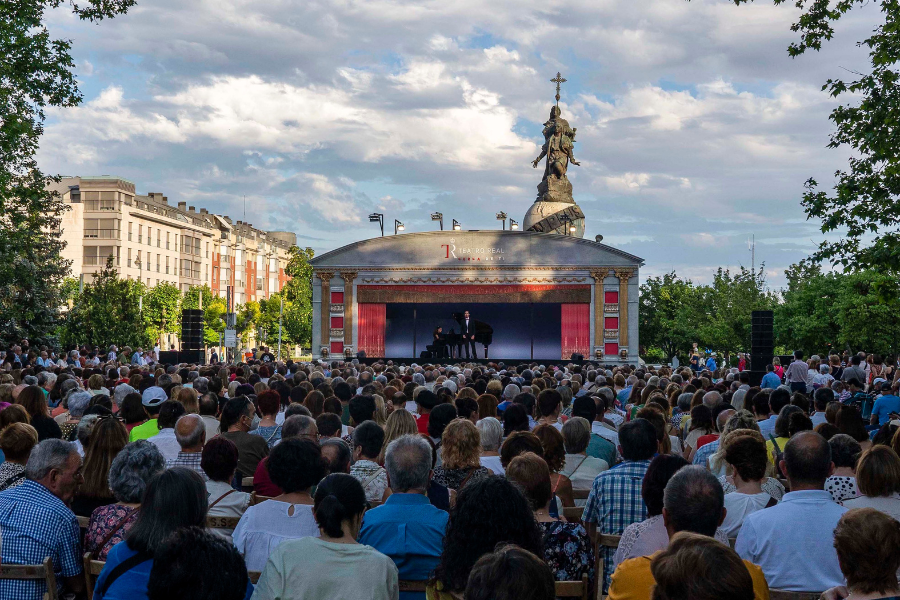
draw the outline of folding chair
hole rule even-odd
[[[83,564],[88,600],[92,600],[93,598],[97,578],[102,571],[105,565],[104,561],[91,560],[92,552],[86,552],[83,556]]]
[[[55,575],[51,558],[47,556],[41,564],[33,565],[24,565],[6,564],[0,565],[0,579],[44,580],[47,587],[47,591],[44,596],[48,600],[59,600],[59,597]]]
[[[555,594],[557,598],[578,598],[582,600],[588,600],[589,596],[589,579],[585,573],[580,581],[559,581],[555,582]]]

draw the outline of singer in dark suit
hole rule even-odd
[[[465,348],[466,358],[470,358],[470,346],[471,348],[472,358],[477,359],[477,353],[475,341],[475,321],[470,318],[470,314],[468,310],[465,310],[461,325],[461,333],[463,337],[463,344]]]

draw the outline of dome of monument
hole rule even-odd
[[[533,225],[555,214],[572,207],[577,207],[577,204],[566,202],[547,202],[539,200],[533,203],[525,215],[523,222],[523,229],[530,230]],[[571,222],[575,226],[576,230],[568,235],[581,238],[584,236],[585,224],[583,218],[577,218]],[[567,234],[564,223],[560,223],[558,227],[549,231],[545,231],[545,233],[555,233],[563,235]]]

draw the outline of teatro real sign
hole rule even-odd
[[[441,249],[444,259],[463,261],[494,262],[505,260],[504,251],[502,247],[497,246],[475,247],[460,247],[455,244],[455,239],[451,238],[448,244],[442,244]]]

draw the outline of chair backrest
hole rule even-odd
[[[796,592],[774,589],[770,589],[769,594],[770,600],[818,600],[820,597],[820,593],[816,592]]]
[[[562,516],[569,522],[580,522],[584,511],[584,507],[579,507],[563,507],[563,512]]]
[[[41,564],[37,565],[26,565],[4,564],[0,565],[0,579],[44,580],[48,590],[44,596],[50,600],[58,600],[59,598],[56,579],[51,558],[47,556]]]
[[[268,500],[271,500],[273,497],[259,495],[255,492],[252,492],[250,498],[249,505],[252,506],[256,505]]]
[[[590,493],[590,489],[573,489],[573,498],[577,500],[580,499],[587,499]]]
[[[600,598],[604,585],[604,560],[599,548],[604,547],[613,549],[617,549],[620,541],[621,535],[603,534],[598,534],[596,539],[595,550],[596,566],[598,598]]]
[[[90,521],[90,517],[76,516],[78,523],[80,529],[88,529]]]
[[[399,580],[399,592],[426,592],[427,581],[421,581]]]
[[[248,571],[249,578],[251,583],[256,584],[257,584],[261,575],[261,572],[257,571]]]
[[[555,582],[555,594],[557,598],[579,598],[582,600],[588,600],[589,594],[589,580],[587,574],[583,574],[581,581],[559,581]]]
[[[86,552],[83,556],[83,563],[88,600],[92,600],[97,578],[102,571],[102,570],[106,562],[102,561],[92,560],[92,552]]]
[[[240,520],[240,517],[208,516],[207,519],[207,528],[216,529],[234,529]]]
[[[248,487],[251,491],[252,490],[254,483],[254,478],[252,477],[243,477],[242,479],[241,486],[246,490]]]

